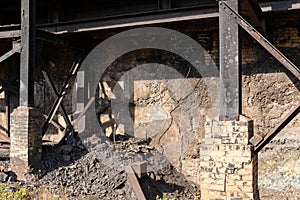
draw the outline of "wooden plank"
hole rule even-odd
[[[138,177],[138,178],[142,178],[142,177],[147,175],[147,162],[145,161],[141,161],[143,162],[136,162],[131,164],[131,166]]]
[[[74,126],[76,126],[80,120],[84,115],[95,100],[95,97],[92,97],[84,108],[80,113],[78,117],[73,121],[70,123]]]

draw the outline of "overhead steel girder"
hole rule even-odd
[[[145,25],[165,23],[192,20],[201,19],[214,18],[218,17],[218,12],[217,1],[212,4],[208,4],[208,5],[185,8],[155,11],[146,12],[131,14],[116,16],[109,16],[100,18],[79,20],[64,22],[45,24],[41,24],[37,26],[38,29],[46,31],[57,34],[71,33],[76,32],[82,32],[100,30],[116,28],[128,27]]]

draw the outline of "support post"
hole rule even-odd
[[[229,16],[225,12],[221,7],[223,1],[221,0],[219,7],[219,15],[220,51],[220,79],[221,87],[220,96],[221,94],[220,101],[221,104],[220,109],[220,120],[237,120],[240,113],[241,106],[240,102],[241,102],[240,98],[241,94],[240,84],[241,80],[240,75],[240,44],[239,25]],[[238,0],[226,0],[227,3],[233,10],[238,11],[239,9],[239,5]]]
[[[34,77],[35,55],[35,0],[21,0],[21,43],[20,70],[19,107],[12,112],[11,119],[11,135],[10,158],[11,169],[17,174],[18,180],[26,180],[26,173],[32,172],[34,169],[38,168],[41,163],[42,139],[41,127],[42,121],[41,123],[42,115],[33,108],[34,104]]]
[[[20,93],[19,106],[33,106],[34,102],[34,82],[33,78],[35,62],[35,0],[22,0],[21,3],[21,40],[20,75]]]

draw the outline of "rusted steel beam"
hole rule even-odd
[[[229,16],[227,14],[223,9],[219,9],[219,24],[220,57],[220,116],[220,120],[237,120],[240,114],[241,106],[241,86],[240,63],[240,40],[239,27],[237,23]],[[238,0],[227,0],[227,2],[232,9],[238,12],[239,6]],[[221,6],[223,1],[220,1],[220,6]]]
[[[220,4],[220,8],[224,11],[225,11],[227,15],[237,23],[247,32],[259,43],[275,58],[284,66],[299,80],[300,80],[300,69],[296,66],[282,53],[273,45],[261,34],[233,9],[224,1],[223,0]]]
[[[293,120],[293,118],[297,116],[300,110],[300,104],[297,106],[292,110],[280,121],[278,125],[271,130],[264,138],[263,141],[258,144],[254,149],[255,153],[257,153],[269,143],[284,127],[289,124],[289,122]]]
[[[2,56],[0,58],[0,63],[2,62],[16,53],[20,53],[20,46],[19,42],[13,42],[13,48]]]
[[[75,32],[81,32],[99,30],[116,28],[136,26],[174,22],[192,20],[208,18],[214,18],[218,17],[218,9],[217,4],[216,2],[202,6],[197,6],[188,8],[168,9],[170,10],[153,11],[124,15],[108,17],[96,18],[98,19],[79,20],[68,22],[64,22],[48,24],[42,24],[37,26],[39,29],[58,34],[70,33]]]
[[[67,88],[71,85],[69,83],[72,78],[77,72],[79,68],[80,64],[78,63],[77,63],[73,65],[69,74],[63,86],[59,95],[56,99],[56,100],[51,109],[48,115],[48,117],[43,126],[42,131],[43,136],[46,132],[50,124],[62,101],[65,96]]]
[[[266,29],[265,24],[265,19],[262,11],[257,0],[242,0],[241,3],[241,12],[240,12],[242,16],[247,18],[255,28],[264,33],[265,33]]]
[[[35,38],[35,0],[21,0],[21,39],[20,74],[20,85],[19,106],[34,106],[34,78],[35,56],[35,43],[36,45]]]
[[[130,165],[125,168],[127,169],[125,169],[127,173],[128,179],[130,182],[132,186],[132,187],[137,199],[140,200],[146,200],[146,198],[144,194],[137,178],[134,171],[131,166],[132,165]]]
[[[2,62],[16,53],[14,50],[11,50],[9,51],[0,57],[0,64]]]
[[[19,30],[11,30],[9,31],[1,31],[0,34],[0,39],[14,38],[18,38],[21,37],[21,31]]]
[[[59,94],[55,87],[53,82],[48,73],[46,70],[42,70],[42,73],[46,81],[46,82],[50,88],[51,91],[54,98],[58,98],[59,96]],[[62,115],[68,128],[74,129],[70,127],[72,127],[72,126],[71,122],[69,118],[65,108],[63,104],[61,102],[60,106],[62,113]]]

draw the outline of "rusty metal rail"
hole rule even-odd
[[[131,184],[133,190],[135,194],[137,199],[140,200],[146,200],[146,198],[141,187],[137,178],[136,172],[138,174],[140,174],[135,171],[137,170],[134,170],[134,166],[130,165],[129,164],[126,168],[127,175],[128,179]],[[137,167],[141,167],[141,163],[136,165],[135,164],[135,168]]]

